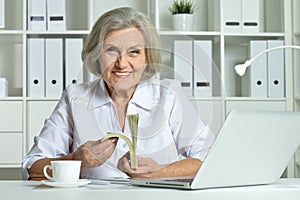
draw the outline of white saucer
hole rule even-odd
[[[90,180],[85,179],[81,179],[75,182],[58,182],[47,180],[42,180],[41,183],[48,186],[55,187],[60,187],[64,188],[77,187],[85,185],[91,182]]]

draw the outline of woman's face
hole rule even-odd
[[[136,85],[141,79],[144,69],[146,68],[147,62],[144,37],[142,33],[136,28],[128,28],[126,29],[113,31],[108,33],[103,44],[103,48],[101,52],[99,60],[104,81],[106,82],[111,93],[114,90],[134,90]]]

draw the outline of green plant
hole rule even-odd
[[[173,6],[169,7],[169,11],[173,14],[184,14],[182,13],[189,14],[193,14],[194,10],[194,5],[192,0],[175,0],[172,5]]]

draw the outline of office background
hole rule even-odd
[[[300,0],[193,0],[196,6],[192,30],[181,32],[172,30],[172,16],[168,9],[174,0],[130,0],[126,1],[120,0],[0,0],[0,179],[21,179],[20,169],[22,157],[26,155],[32,145],[34,136],[38,134],[45,120],[49,116],[59,99],[60,94],[67,85],[95,79],[82,68],[80,58],[80,50],[93,24],[102,13],[113,8],[123,6],[129,6],[140,9],[149,15],[158,29],[162,39],[163,67],[160,77],[175,78],[182,81],[184,89],[191,101],[195,105],[205,122],[211,126],[216,135],[230,109],[259,109],[293,111],[300,111],[300,64],[300,52],[291,50],[283,50],[275,55],[271,53],[264,56],[256,63],[257,67],[250,68],[245,76],[241,78],[236,75],[233,68],[237,64],[242,63],[259,51],[272,45],[289,44],[300,44]],[[300,177],[300,158],[297,153],[286,170],[286,177]],[[277,80],[281,83],[271,95],[273,85],[266,82],[274,75],[268,73],[271,69],[280,74]],[[257,85],[256,77],[261,79],[263,85]],[[55,64],[51,56],[57,58]]]

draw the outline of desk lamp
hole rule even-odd
[[[300,46],[294,45],[282,45],[284,46],[279,46],[267,49],[266,49],[263,51],[262,51],[250,59],[245,61],[243,64],[239,64],[234,67],[235,69],[236,74],[240,75],[238,76],[242,76],[244,75],[247,68],[251,65],[253,61],[263,54],[268,52],[271,51],[275,50],[291,48],[292,49],[299,49],[300,51]]]

